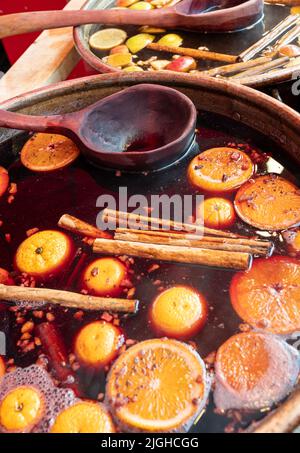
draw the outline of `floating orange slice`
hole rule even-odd
[[[16,432],[28,432],[42,419],[44,404],[43,397],[40,392],[40,391],[33,387],[29,386],[20,386],[12,390],[4,397],[0,403],[0,426],[7,431]]]
[[[244,321],[254,327],[269,332],[280,334],[290,334],[300,330],[300,261],[289,257],[275,256],[267,260],[263,259],[259,259],[255,260],[251,270],[249,271],[236,274],[231,283],[230,290],[231,302],[235,311]]]
[[[5,193],[8,187],[9,183],[9,177],[8,172],[5,168],[1,167],[0,168],[0,197]]]
[[[205,366],[198,354],[189,346],[176,340],[164,339],[152,339],[140,343],[130,348],[118,358],[112,367],[108,377],[106,389],[106,397],[113,415],[125,431],[167,432],[176,431],[183,431],[188,429],[205,404],[207,395],[207,386]]]
[[[112,324],[104,321],[95,321],[83,327],[77,336],[75,342],[75,354],[80,362],[87,366],[96,367],[104,366],[112,360],[113,360],[124,340],[123,336],[118,328]]]
[[[79,155],[79,149],[70,139],[62,135],[39,133],[29,139],[24,146],[21,152],[21,161],[24,166],[32,171],[41,172],[45,172],[57,170],[67,166],[73,162]]]
[[[233,204],[231,201],[224,198],[218,197],[212,197],[204,200],[199,206],[200,218],[202,214],[204,221],[204,225],[210,228],[219,229],[225,229],[230,227],[235,223],[236,216]]]
[[[256,167],[246,153],[239,150],[231,148],[212,148],[196,156],[189,165],[188,170],[188,178],[192,185],[199,189],[213,193],[221,193],[230,192],[238,188],[243,184],[250,179]]]
[[[104,405],[92,402],[85,401],[81,401],[66,409],[61,412],[56,419],[51,429],[51,433],[114,433],[115,431],[114,425],[110,416]]]
[[[266,346],[266,337],[262,335],[251,332],[236,335],[230,338],[218,349],[216,360],[216,367],[219,373],[227,384],[233,389],[237,391],[245,391],[252,390],[258,384],[269,368],[270,361],[269,352]]]
[[[89,264],[85,270],[82,277],[83,283],[83,287],[90,292],[99,296],[118,296],[122,291],[122,283],[126,277],[127,273],[127,270],[124,264],[116,258],[110,257],[103,258],[97,259]]]
[[[0,284],[11,285],[15,284],[13,279],[10,275],[8,271],[2,268],[0,268]]]
[[[5,373],[6,369],[4,360],[0,355],[0,379]]]
[[[269,174],[270,175],[261,176],[247,183],[239,189],[235,199],[235,206],[237,213],[242,220],[255,227],[264,230],[282,230],[296,225],[300,223],[300,190],[292,183],[277,175]]]
[[[73,244],[70,238],[64,233],[52,230],[45,230],[36,233],[29,237],[21,243],[17,250],[15,257],[15,265],[18,270],[29,274],[38,278],[43,278],[55,275],[69,262],[72,256],[73,248]]]
[[[151,307],[150,314],[150,318],[154,328],[160,335],[164,335],[175,338],[187,338],[198,332],[202,328],[206,321],[207,317],[207,304],[203,296],[198,292],[192,288],[181,286],[176,286],[166,290],[157,296]]]
[[[289,393],[295,384],[299,370],[299,356],[297,351],[282,340],[274,336],[255,332],[248,332],[235,335],[230,338],[218,349],[215,362],[216,380],[216,387],[214,397],[217,407],[224,410],[232,408],[255,408],[268,407],[279,401]]]

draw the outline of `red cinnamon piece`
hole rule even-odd
[[[62,383],[64,387],[68,387],[74,391],[76,395],[80,396],[80,391],[77,384],[75,375],[70,365],[65,345],[57,328],[53,323],[46,322],[39,324],[36,328],[36,336],[40,338],[44,352],[48,359],[51,367],[54,372],[56,378]]]

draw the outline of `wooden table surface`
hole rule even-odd
[[[51,83],[57,82],[66,79],[80,59],[74,47],[72,32],[72,28],[67,28],[44,31],[11,68],[0,80],[0,102],[4,101],[28,91],[45,86]],[[80,9],[86,0],[70,0],[65,9],[73,10]]]

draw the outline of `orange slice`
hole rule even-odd
[[[290,182],[277,175],[269,174],[270,175],[261,176],[241,187],[238,192],[235,199],[235,206],[237,213],[242,220],[255,227],[264,230],[282,230],[296,225],[300,223],[300,189]]]
[[[51,429],[51,433],[114,433],[115,431],[114,425],[110,416],[104,405],[92,402],[81,401],[62,411],[57,417]]]
[[[127,274],[127,270],[124,264],[116,258],[110,257],[97,259],[89,264],[85,270],[82,277],[83,283],[83,287],[90,292],[99,296],[118,296],[122,291],[122,283],[125,279]]]
[[[75,354],[79,361],[85,365],[93,367],[99,367],[104,366],[113,360],[124,340],[123,336],[118,328],[112,324],[104,321],[95,321],[83,327],[77,336],[75,342]]]
[[[21,161],[24,166],[32,171],[41,172],[45,172],[57,170],[70,165],[79,155],[79,149],[70,139],[62,135],[39,133],[29,139],[24,146],[21,152]]]
[[[2,268],[0,268],[0,284],[11,285],[15,284],[13,279],[10,275],[8,271]]]
[[[257,385],[268,370],[270,361],[269,352],[266,346],[266,340],[265,336],[252,332],[235,335],[227,340],[218,350],[216,360],[216,365],[219,373],[230,387],[237,391],[246,391],[251,390]]]
[[[213,193],[221,193],[233,191],[250,179],[255,170],[255,166],[247,154],[239,150],[231,148],[212,148],[196,156],[189,165],[188,170],[188,178],[192,185],[199,189]]]
[[[236,216],[233,204],[231,201],[224,198],[218,197],[212,197],[204,200],[199,206],[200,218],[202,214],[204,221],[204,225],[210,228],[219,229],[223,229],[230,228],[234,223],[236,219]]]
[[[6,192],[9,184],[9,177],[8,172],[5,168],[1,167],[0,168],[0,197]]]
[[[20,386],[12,390],[4,397],[0,403],[0,426],[8,431],[17,432],[28,432],[35,426],[36,426],[41,419],[43,412],[44,404],[42,395],[36,388],[29,386]]]
[[[279,256],[275,256],[267,260],[263,259],[255,260],[251,270],[249,271],[236,274],[231,283],[230,290],[231,303],[234,309],[241,318],[247,323],[254,327],[269,332],[280,334],[290,334],[300,330],[300,261],[292,258]]]
[[[5,374],[6,370],[4,359],[0,356],[0,378]]]
[[[299,356],[297,351],[282,340],[274,336],[255,332],[239,333],[230,338],[218,349],[215,362],[216,380],[215,400],[217,407],[222,409],[237,408],[256,408],[267,407],[282,399],[292,388],[296,381],[299,370]]]
[[[52,230],[45,230],[36,233],[29,237],[21,243],[17,250],[15,257],[15,265],[18,270],[29,274],[38,278],[43,278],[52,276],[57,274],[71,259],[73,250],[73,244],[70,238],[64,233]]]
[[[155,330],[160,334],[176,338],[187,338],[198,332],[205,324],[207,317],[207,304],[203,296],[194,289],[183,286],[176,286],[166,290],[157,296],[152,305],[150,312],[150,318]]]
[[[112,367],[108,377],[106,389],[106,397],[113,415],[125,431],[163,432],[182,431],[188,429],[205,404],[207,395],[207,386],[205,365],[197,353],[189,346],[176,340],[164,339],[152,339],[140,343],[130,348],[119,357]]]

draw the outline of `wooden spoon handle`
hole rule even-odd
[[[16,113],[4,110],[0,110],[0,127],[5,127],[15,129],[25,130],[39,132],[58,132],[62,133],[69,129],[68,124],[68,116],[57,115],[49,116],[35,116]]]
[[[47,29],[60,28],[64,27],[98,23],[105,24],[112,24],[151,25],[157,25],[158,18],[160,26],[169,26],[174,25],[174,20],[170,24],[170,15],[174,16],[174,12],[171,7],[167,9],[170,11],[162,11],[161,9],[150,11],[137,11],[117,9],[113,10],[98,10],[84,11],[86,10],[74,11],[62,10],[19,13],[0,16],[0,39],[10,36],[26,33],[40,31]]]

